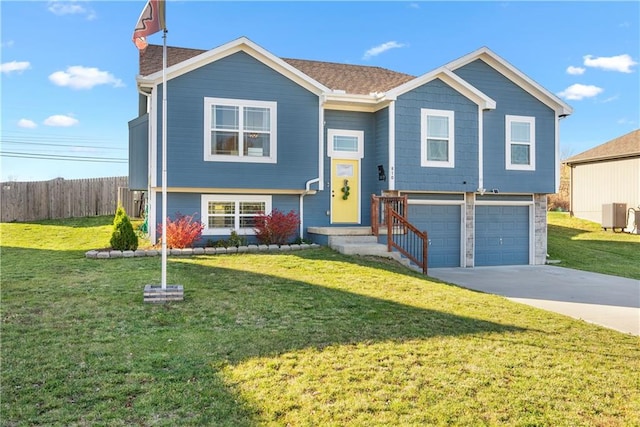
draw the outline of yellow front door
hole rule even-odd
[[[360,160],[354,159],[340,159],[332,158],[331,198],[331,223],[343,223],[360,224],[360,195],[359,186],[360,182],[359,167]]]

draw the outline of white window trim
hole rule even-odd
[[[535,171],[536,167],[535,154],[535,117],[527,116],[505,115],[505,137],[506,141],[505,152],[505,159],[506,169],[509,170]],[[530,146],[530,164],[526,165],[518,164],[511,164],[511,151],[512,145],[527,145],[526,143],[516,142],[518,143],[512,143],[511,138],[511,122],[525,122],[530,124],[530,143],[528,144]]]
[[[454,133],[455,125],[454,121],[455,115],[454,111],[449,110],[423,109],[421,111],[421,167],[432,167],[455,168],[455,162],[454,155],[455,151],[455,135]],[[448,161],[435,161],[427,159],[427,116],[446,116],[448,119],[449,136],[448,151]]]
[[[328,157],[333,157],[343,159],[362,159],[364,156],[364,131],[358,130],[327,129],[327,153]],[[333,138],[336,136],[348,136],[357,138],[358,150],[353,152],[334,151],[333,146]]]
[[[240,235],[255,235],[255,230],[252,228],[239,228],[239,210],[238,208],[239,202],[265,202],[265,214],[270,214],[272,209],[272,196],[266,195],[240,195],[218,194],[205,194],[201,196],[201,220],[204,226],[202,235],[221,235],[225,236],[230,235],[232,230],[235,231]],[[235,202],[236,206],[234,217],[234,228],[208,228],[208,205],[210,201]]]
[[[258,163],[277,163],[277,102],[218,98],[204,97],[204,161]],[[245,156],[243,148],[243,127],[242,125],[244,118],[241,111],[239,119],[240,123],[239,140],[239,153],[237,156],[227,155],[211,155],[211,125],[212,121],[211,112],[213,105],[220,105],[238,107],[242,108],[247,107],[270,108],[270,157]]]

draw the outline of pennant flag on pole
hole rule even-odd
[[[148,0],[148,1],[140,16],[133,33],[133,42],[139,50],[144,50],[148,44],[146,37],[162,30],[166,30],[165,13],[165,0]]]

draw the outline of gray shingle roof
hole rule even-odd
[[[373,92],[384,92],[412,80],[414,76],[379,67],[365,66],[308,60],[280,58],[290,65],[329,88],[335,90],[343,90],[349,94],[363,94],[367,95]],[[156,45],[149,45],[139,56],[139,67],[140,75],[147,76],[162,69],[162,46]],[[206,52],[206,50],[172,47],[167,47],[167,63],[169,67]]]
[[[592,162],[602,160],[607,160],[631,157],[640,156],[640,128],[629,133],[588,150],[574,156],[564,161],[564,163],[570,164]]]

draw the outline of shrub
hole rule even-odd
[[[166,236],[167,242],[167,247],[171,248],[180,249],[189,247],[193,247],[194,243],[200,239],[204,225],[199,221],[194,220],[196,214],[190,216],[186,216],[176,212],[175,222],[168,218],[167,219],[167,232]],[[159,236],[162,237],[162,224],[158,224],[157,231]]]
[[[558,194],[554,194],[547,196],[547,209],[550,211],[569,211],[570,203],[567,199]]]
[[[235,230],[231,230],[230,236],[228,240],[229,247],[230,246],[237,247],[241,246],[245,246],[247,245],[247,241],[246,237],[238,235],[238,234]]]
[[[115,250],[136,250],[138,246],[138,238],[128,217],[123,207],[119,206],[116,211],[113,223],[113,232],[110,241],[111,247]]]
[[[286,214],[274,208],[270,215],[261,214],[257,215],[255,221],[255,228],[256,236],[259,242],[266,245],[273,244],[281,245],[285,244],[296,234],[300,221],[298,214],[292,211]]]

